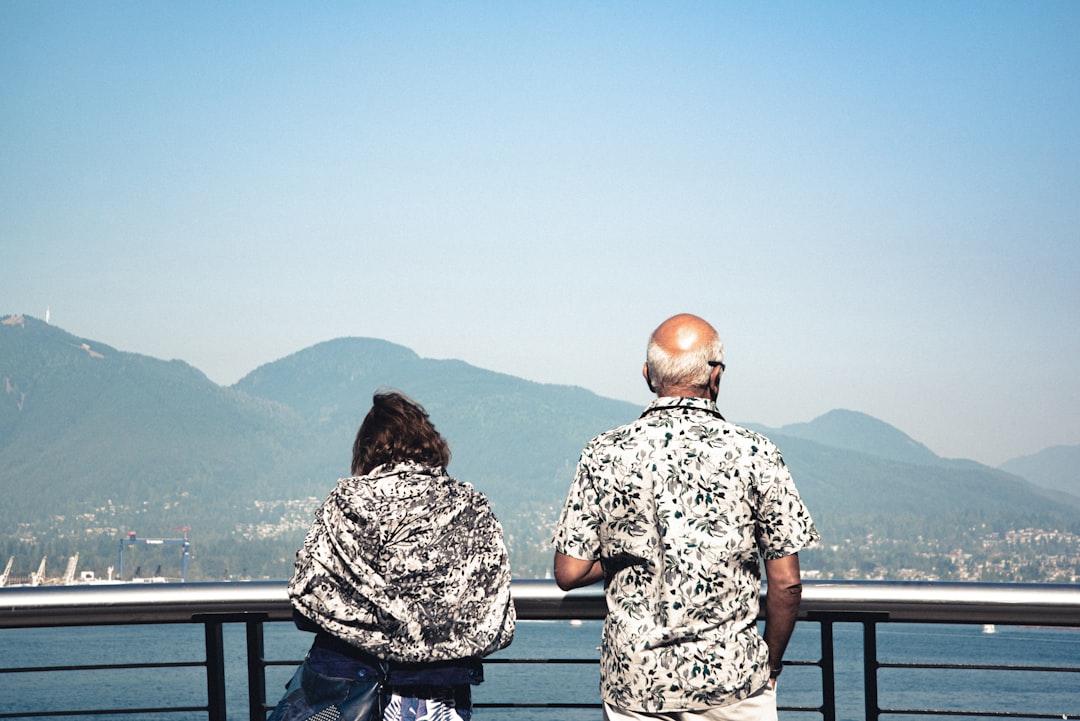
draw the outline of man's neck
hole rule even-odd
[[[701,398],[715,401],[715,398],[710,395],[707,389],[688,387],[670,387],[657,390],[656,393],[657,397]]]

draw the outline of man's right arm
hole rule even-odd
[[[603,570],[599,560],[588,560],[575,558],[559,552],[555,552],[554,563],[554,574],[556,582],[560,589],[565,591],[593,584],[603,579]]]
[[[781,558],[764,561],[767,581],[765,605],[766,609],[766,621],[764,637],[769,649],[771,675],[774,680],[773,685],[782,668],[782,659],[791,635],[794,629],[801,601],[802,587],[798,553]]]

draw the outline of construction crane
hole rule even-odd
[[[122,581],[124,577],[123,567],[125,546],[136,545],[161,545],[165,544],[181,546],[182,576],[182,581],[186,582],[190,553],[190,543],[186,535],[191,527],[179,527],[175,530],[184,530],[184,537],[180,539],[141,539],[137,537],[136,531],[129,531],[126,537],[119,540],[119,561],[118,565],[119,577]]]
[[[79,557],[78,551],[74,556],[70,557],[68,563],[64,576],[62,580],[62,585],[70,585],[74,584],[74,579]]]
[[[47,557],[43,557],[36,573],[31,572],[30,581],[30,586],[35,587],[39,586],[44,579]]]

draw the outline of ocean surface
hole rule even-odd
[[[879,671],[879,706],[888,709],[974,711],[1080,718],[1080,674],[1051,671],[1001,671],[974,669],[883,669]],[[205,703],[205,672],[200,666],[148,669],[57,671],[46,673],[0,673],[0,715],[29,711],[51,714],[26,717],[35,719],[56,718],[57,710],[197,706]],[[878,628],[879,661],[889,663],[939,663],[1023,665],[1054,667],[1080,667],[1080,630],[1000,626],[988,634],[981,626],[882,624]],[[0,665],[10,668],[96,664],[195,661],[205,657],[202,626],[186,625],[0,630]],[[474,691],[475,703],[598,703],[599,670],[597,664],[543,663],[522,665],[491,662],[485,665],[486,682]],[[492,659],[598,659],[601,622],[520,622],[514,644]],[[805,622],[798,627],[785,659],[789,662],[778,687],[780,707],[817,707],[822,703],[820,669],[800,664],[821,658],[818,624]],[[862,625],[840,623],[835,627],[837,716],[844,721],[863,720]],[[225,627],[229,721],[247,721],[244,626],[232,624]],[[602,715],[598,709],[526,709],[476,708],[476,721],[598,721]],[[299,661],[312,638],[287,624],[266,625],[266,659]],[[145,713],[88,715],[99,721],[184,721],[207,718],[205,712]],[[295,666],[287,665],[267,668],[267,695],[274,704]],[[818,713],[780,711],[784,721],[822,718]],[[903,720],[927,717],[891,713],[883,718]],[[974,716],[950,715],[955,720]]]

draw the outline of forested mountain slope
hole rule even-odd
[[[49,554],[55,564],[80,551],[83,565],[98,568],[115,556],[117,540],[132,529],[144,536],[164,536],[190,526],[194,552],[192,576],[214,578],[238,574],[285,576],[315,504],[348,469],[353,436],[377,388],[399,388],[423,403],[453,447],[452,474],[488,493],[504,523],[520,574],[539,575],[547,569],[551,526],[583,444],[596,433],[634,419],[642,409],[574,387],[541,384],[471,366],[463,361],[426,359],[401,346],[377,339],[345,338],[326,341],[260,367],[230,388],[218,387],[191,365],[123,352],[95,340],[80,338],[30,317],[7,316],[0,329],[0,554],[20,556],[19,564],[36,566],[37,556]],[[856,534],[943,535],[980,525],[996,528],[1044,527],[1080,532],[1080,501],[1042,489],[1016,476],[969,461],[945,460],[884,422],[854,411],[834,411],[811,422],[764,430],[780,446],[828,545]]]

